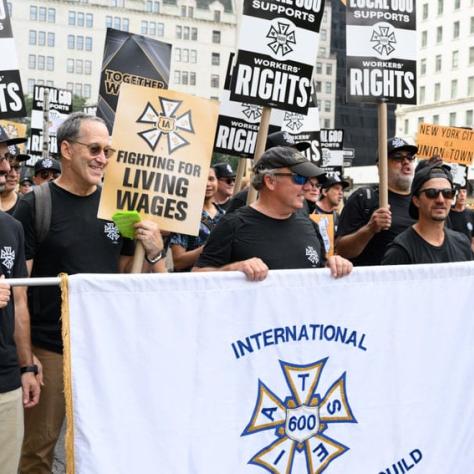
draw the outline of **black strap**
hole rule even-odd
[[[51,222],[52,206],[51,193],[49,184],[49,181],[38,186],[34,186],[33,190],[35,197],[35,227],[37,243],[40,244],[45,238],[49,231]]]

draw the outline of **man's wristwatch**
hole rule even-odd
[[[20,370],[21,374],[27,373],[30,372],[37,376],[38,372],[38,366],[35,364],[27,366],[25,366],[21,367]]]
[[[154,264],[161,260],[165,255],[164,254],[164,250],[161,250],[156,257],[152,258],[149,258],[147,254],[145,254],[145,260],[150,264]]]

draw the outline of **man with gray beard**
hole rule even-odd
[[[349,198],[340,217],[336,241],[336,253],[351,260],[355,266],[379,265],[388,246],[395,237],[415,222],[409,214],[410,196],[410,188],[414,173],[415,155],[418,149],[401,138],[395,137],[389,139],[387,144],[388,160],[388,208],[379,207],[379,193],[378,186],[367,187],[356,190]]]

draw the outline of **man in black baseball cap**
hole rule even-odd
[[[56,159],[47,157],[39,160],[35,163],[34,170],[34,176],[33,180],[35,185],[40,185],[45,182],[51,181],[59,177],[61,173],[61,168],[60,163]]]
[[[218,205],[223,209],[226,210],[230,202],[234,189],[236,174],[229,163],[224,162],[213,165],[215,172],[218,184],[217,192],[214,196],[214,203]]]
[[[318,268],[327,265],[335,277],[346,275],[352,268],[350,262],[338,256],[326,259],[323,242],[317,225],[306,216],[296,212],[303,207],[304,197],[303,188],[308,179],[323,175],[323,171],[304,157],[299,151],[289,147],[273,147],[265,152],[254,166],[254,174],[252,184],[259,192],[257,200],[253,203],[223,217],[211,234],[196,264],[194,271],[205,271],[224,270],[244,272],[248,279],[256,281],[264,279],[270,269]]]
[[[388,161],[387,165],[388,185],[388,208],[379,207],[379,190],[378,186],[361,187],[350,196],[341,214],[337,233],[336,250],[339,254],[351,259],[356,266],[379,265],[388,246],[397,235],[414,223],[408,212],[408,208],[410,204],[410,186],[413,179],[417,147],[398,137],[392,137],[387,142]]]
[[[455,193],[452,176],[448,168],[441,165],[425,166],[415,174],[411,188],[411,201],[409,209],[410,216],[417,221],[396,237],[384,256],[382,263],[388,265],[401,264],[441,263],[473,260],[473,255],[470,242],[466,235],[449,229],[445,225]]]

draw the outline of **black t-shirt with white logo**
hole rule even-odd
[[[28,193],[20,200],[15,216],[22,224],[25,232],[26,260],[33,259],[32,277],[45,277],[56,276],[61,273],[73,274],[80,273],[118,273],[120,255],[133,255],[133,242],[122,238],[112,222],[98,219],[97,214],[100,197],[100,187],[90,196],[80,196],[73,194],[50,182],[52,209],[50,229],[43,242],[38,242],[34,223],[35,201],[34,193]],[[60,353],[62,349],[60,318],[60,291],[58,286],[29,287],[29,301],[31,317],[32,338],[33,344],[48,350]]]
[[[454,262],[469,261],[473,259],[473,254],[471,248],[470,241],[461,233],[445,228],[445,238],[443,244],[439,246],[435,246],[424,240],[411,226],[395,238],[385,255],[382,262],[383,265],[412,264],[445,263]]]
[[[20,223],[5,213],[0,211],[0,275],[4,275],[6,279],[13,278],[25,278],[27,275],[24,253],[24,241],[23,230]],[[14,339],[14,328],[15,326],[13,296],[6,307],[0,310],[0,393],[4,393],[18,388],[21,384],[19,368],[16,347]]]
[[[453,209],[450,211],[447,224],[449,228],[463,233],[470,239],[474,238],[474,211],[467,208],[460,212]]]
[[[410,217],[408,211],[411,199],[410,195],[403,195],[389,191],[388,194],[388,200],[392,216],[392,224],[390,229],[376,233],[368,243],[359,256],[351,259],[355,266],[363,266],[380,265],[385,252],[388,246],[397,235],[415,223],[415,220]],[[368,223],[373,212],[379,208],[379,195],[377,187],[369,187],[367,188],[361,188],[352,193],[343,209],[339,220],[337,232],[338,237],[353,233]]]
[[[246,260],[255,257],[261,258],[270,269],[283,269],[316,268],[324,266],[325,262],[324,251],[324,245],[316,223],[312,222],[309,218],[297,212],[287,219],[273,219],[250,207],[246,206],[230,214],[225,214],[212,232],[196,264],[197,267],[221,267],[230,263]]]

